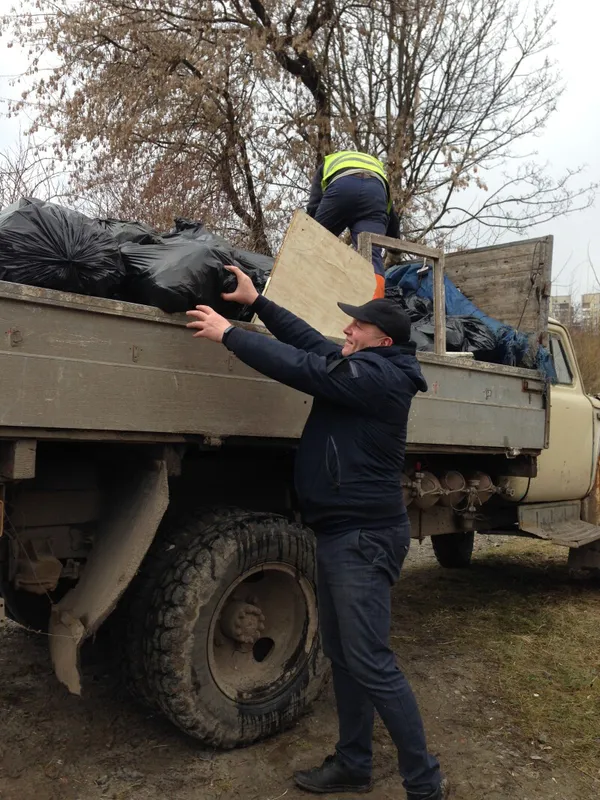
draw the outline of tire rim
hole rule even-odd
[[[214,681],[222,693],[235,702],[258,703],[274,697],[293,681],[305,665],[314,645],[318,627],[316,597],[311,583],[293,568],[283,563],[274,562],[261,565],[245,572],[226,590],[212,616],[207,645],[209,667]],[[206,644],[199,635],[195,636],[194,661],[204,655]]]

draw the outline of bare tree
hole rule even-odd
[[[468,226],[472,235],[482,226],[493,231],[506,228],[517,232],[589,204],[596,186],[573,186],[578,168],[552,179],[547,167],[524,153],[522,142],[541,132],[555,109],[561,89],[558,76],[548,56],[553,25],[550,3],[532,10],[504,0],[394,0],[381,4],[368,3],[347,13],[354,18],[354,24],[337,27],[330,51],[331,84],[334,88],[332,103],[339,119],[340,136],[360,148],[383,155],[387,160],[396,201],[403,213],[405,234],[426,236],[434,231],[442,236]]]
[[[15,145],[0,151],[0,209],[12,204],[24,197],[36,197],[43,200],[57,199],[65,196],[68,188],[68,180],[63,170],[57,169],[51,154],[47,154],[47,145],[37,142],[30,136],[20,135]]]
[[[186,168],[185,164],[178,168],[177,164],[162,165],[157,160],[146,166],[131,161],[127,162],[117,161],[102,173],[86,174],[80,193],[82,209],[93,217],[114,218],[144,221],[156,229],[164,231],[172,227],[174,215],[202,221],[211,228],[217,226],[224,230],[228,227],[223,224],[227,209],[220,215],[215,210],[218,205],[207,197],[194,172]],[[241,231],[235,230],[238,239]]]
[[[35,7],[12,20],[16,38],[36,54],[29,73],[33,88],[20,102],[38,104],[38,121],[58,133],[62,154],[84,153],[78,168],[79,186],[122,185],[125,197],[142,199],[151,216],[162,219],[188,207],[267,253],[293,208],[303,203],[312,169],[331,148],[354,147],[377,154],[387,163],[393,194],[406,235],[434,239],[452,237],[455,241],[507,228],[521,233],[532,225],[589,205],[596,186],[581,186],[577,167],[555,178],[524,149],[526,141],[543,130],[560,96],[560,80],[548,56],[552,33],[551,5],[523,10],[510,0],[207,0],[36,0]],[[53,54],[48,75],[38,72],[46,52]]]

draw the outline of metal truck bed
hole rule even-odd
[[[151,442],[234,437],[292,439],[299,437],[310,406],[311,398],[258,375],[221,346],[193,338],[182,315],[168,315],[154,308],[0,282],[0,320],[3,328],[0,349],[0,438],[49,438]],[[505,452],[512,449],[534,454],[546,446],[546,406],[543,381],[537,372],[429,354],[419,354],[430,391],[415,400],[409,426],[409,448],[413,450]]]

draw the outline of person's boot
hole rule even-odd
[[[407,800],[447,800],[450,796],[450,786],[449,782],[446,778],[442,778],[439,788],[434,792],[426,796],[407,793]]]
[[[373,787],[372,778],[354,774],[338,759],[337,755],[331,755],[326,758],[321,766],[294,773],[295,783],[301,788],[307,791],[319,794],[348,792],[363,793],[371,791]]]

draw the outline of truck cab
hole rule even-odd
[[[571,338],[567,329],[555,319],[549,319],[549,346],[556,370],[557,380],[550,389],[549,447],[540,454],[537,461],[537,475],[525,489],[523,500],[530,503],[540,503],[553,501],[582,500],[592,491],[596,475],[600,443],[600,400],[586,394]]]
[[[573,343],[567,328],[555,319],[549,319],[548,342],[558,379],[549,389],[550,408],[548,430],[548,446],[537,458],[537,471],[534,478],[511,478],[514,499],[518,502],[518,527],[520,532],[551,540],[569,548],[569,565],[574,570],[599,570],[600,564],[599,524],[600,520],[600,398],[586,394]]]

